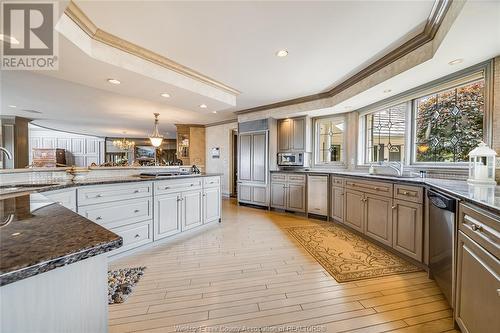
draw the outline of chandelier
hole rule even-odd
[[[135,146],[135,142],[133,141],[128,140],[125,138],[121,138],[123,139],[117,139],[112,141],[113,146],[114,146],[120,149],[121,150],[129,150]]]
[[[154,113],[155,119],[154,127],[152,135],[149,138],[151,142],[151,143],[154,147],[158,147],[162,144],[163,138],[162,134],[161,136],[158,130],[158,124],[159,120],[158,119],[159,113]]]

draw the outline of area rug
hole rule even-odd
[[[108,271],[108,304],[123,303],[132,292],[134,287],[143,275],[146,267],[138,267],[134,268],[127,268],[110,271]]]
[[[361,237],[343,227],[333,224],[324,225],[316,224],[311,226],[300,226],[287,228],[288,231],[338,282],[345,282],[390,275],[404,273],[419,271],[421,269],[384,249]]]

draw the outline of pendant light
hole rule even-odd
[[[161,136],[158,130],[158,121],[159,113],[154,113],[155,119],[154,127],[152,135],[149,138],[151,142],[151,143],[154,147],[158,147],[162,144],[163,138],[162,134]]]

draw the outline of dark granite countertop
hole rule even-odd
[[[429,188],[437,190],[461,200],[475,204],[496,214],[500,214],[500,186],[495,186],[473,185],[469,184],[465,181],[448,179],[426,178],[414,177],[400,177],[387,175],[375,174],[371,175],[367,173],[352,171],[309,170],[273,170],[270,172],[291,173],[324,174],[328,174],[351,177],[361,178],[370,180],[384,180],[402,183],[412,184],[425,186]]]
[[[0,286],[15,282],[35,275],[119,248],[122,244],[121,237],[62,206],[54,203],[40,193],[14,195],[8,198],[0,199]]]

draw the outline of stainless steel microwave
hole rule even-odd
[[[278,153],[278,155],[277,162],[278,166],[290,166],[303,167],[304,165],[304,153],[302,152],[295,152],[291,153]]]

